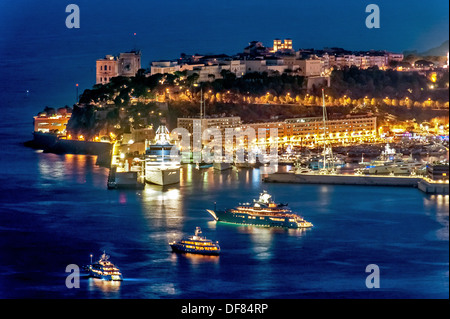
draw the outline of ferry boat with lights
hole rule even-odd
[[[171,154],[174,145],[170,143],[169,132],[165,125],[161,125],[156,132],[155,143],[146,147],[145,158],[145,182],[161,185],[175,184],[180,182],[180,160],[174,158]]]
[[[216,221],[221,221],[230,223],[268,227],[297,228],[309,228],[313,226],[313,224],[305,220],[287,207],[287,204],[277,204],[272,200],[272,196],[265,191],[264,190],[256,201],[256,199],[251,203],[245,203],[231,209],[219,210],[207,210]]]
[[[96,263],[92,263],[91,259],[91,264],[86,267],[88,272],[89,272],[90,276],[108,281],[122,281],[123,279],[122,275],[118,267],[116,267],[113,263],[109,261],[110,256],[104,252],[101,257]],[[92,260],[92,254],[91,257]]]
[[[169,243],[169,244],[174,252],[189,253],[199,254],[206,255],[220,255],[220,247],[218,241],[213,242],[212,240],[206,238],[201,236],[202,232],[200,227],[196,227],[195,235],[181,240],[182,241],[174,241]]]

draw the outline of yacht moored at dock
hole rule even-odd
[[[169,243],[169,244],[174,252],[189,253],[199,254],[206,255],[220,255],[220,247],[218,242],[213,242],[213,241],[201,236],[202,232],[200,227],[196,227],[195,235],[181,240],[182,241],[174,241]]]
[[[271,195],[264,191],[260,196],[258,200],[254,200],[253,204],[245,203],[235,208],[222,210],[207,210],[213,217],[217,221],[221,221],[230,223],[270,227],[295,228],[309,228],[314,225],[301,217],[290,210],[287,206],[287,204],[277,204],[271,199]]]
[[[171,155],[171,151],[174,145],[169,142],[169,133],[166,127],[162,125],[158,129],[156,133],[155,143],[150,145],[146,150],[145,157],[145,181],[151,183],[159,185],[165,185],[180,183],[180,161],[174,159]]]
[[[412,154],[407,158],[403,158],[403,154],[395,152],[397,151],[388,145],[390,144],[386,144],[385,149],[377,158],[369,162],[364,162],[363,158],[359,164],[360,168],[355,169],[355,173],[359,175],[381,175],[408,176],[412,174],[418,174],[422,168],[424,164],[420,161],[414,160]]]

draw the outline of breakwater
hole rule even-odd
[[[97,156],[97,160],[96,164],[99,165],[109,167],[111,163],[112,147],[113,145],[109,143],[87,141],[71,140],[63,139],[54,134],[47,133],[33,132],[33,140],[23,143],[27,146],[37,149],[42,149],[44,152],[60,154],[72,154],[95,155]]]
[[[350,185],[381,186],[410,187],[417,188],[423,192],[429,194],[440,194],[444,195],[449,194],[449,183],[439,182],[434,181],[418,176],[384,176],[362,175],[326,174],[296,174],[292,172],[276,172],[265,177],[262,181],[269,183],[285,183],[308,184]]]
[[[389,176],[369,176],[355,175],[333,174],[328,175],[324,174],[298,174],[287,172],[278,172],[263,178],[264,182],[281,183],[319,184],[346,185],[358,185],[381,186],[392,186],[413,187],[417,187],[419,181],[422,180],[422,177]]]
[[[430,194],[445,195],[449,195],[449,183],[443,183],[434,181],[426,180],[428,179],[424,179],[418,182],[418,188],[425,193]]]

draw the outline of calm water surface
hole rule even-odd
[[[183,165],[181,185],[166,187],[147,185],[143,191],[106,190],[108,169],[95,166],[95,157],[76,155],[60,155],[40,153],[19,145],[24,137],[7,128],[6,123],[0,137],[6,142],[0,162],[2,173],[0,177],[0,298],[449,298],[448,196],[427,196],[416,189],[402,188],[269,184],[261,183],[261,170],[230,170],[220,173],[210,169],[198,171],[193,166]],[[263,189],[269,191],[277,202],[286,202],[315,226],[307,231],[260,228],[215,222],[205,210],[217,204],[217,208],[230,207],[256,198]],[[97,258],[104,249],[110,255],[113,262],[122,269],[125,280],[119,284],[81,277],[80,289],[67,289],[65,267],[70,264],[86,265],[92,252]],[[173,254],[167,242],[192,234],[198,225],[207,237],[220,242],[223,253],[218,257]],[[368,289],[365,285],[367,264],[377,264],[380,268],[380,289]]]
[[[75,83],[80,83],[80,90],[91,87],[95,78],[95,60],[105,55],[126,51],[132,46],[129,34],[135,32],[134,19],[121,33],[104,30],[93,36],[85,24],[80,34],[64,28],[64,6],[49,7],[49,16],[59,15],[57,20],[35,16],[42,22],[37,26],[26,19],[16,20],[22,10],[11,11],[8,4],[8,17],[1,26],[8,36],[0,38],[0,142],[0,298],[449,298],[448,196],[426,196],[417,189],[401,188],[305,185],[263,184],[260,170],[216,172],[212,169],[197,171],[191,166],[183,166],[182,184],[169,187],[147,185],[142,191],[110,191],[106,189],[107,169],[96,166],[94,157],[85,156],[44,154],[24,147],[20,144],[31,138],[32,117],[46,106],[59,107],[75,102]],[[264,189],[270,192],[278,202],[286,202],[315,226],[307,231],[271,229],[216,223],[204,209],[229,207],[254,199]],[[111,260],[121,268],[125,280],[119,284],[82,277],[79,289],[66,289],[66,266],[70,264],[86,265],[92,252],[97,258],[105,249],[111,256]],[[168,241],[193,234],[196,226],[200,226],[207,237],[221,242],[222,254],[218,257],[206,257],[172,254]],[[380,289],[366,289],[367,264],[377,264],[381,270]],[[146,67],[148,61],[173,56],[167,52],[144,50]],[[166,41],[166,35],[160,42],[180,50],[180,41]],[[16,28],[4,25],[13,20],[17,22]],[[55,28],[43,28],[49,20]],[[98,13],[92,11],[93,21],[97,22]],[[152,48],[161,47],[150,42]],[[193,50],[190,42],[187,51]],[[142,39],[152,39],[152,34]]]

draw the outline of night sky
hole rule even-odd
[[[13,77],[19,72],[24,72],[33,90],[33,79],[54,83],[46,94],[52,96],[51,103],[60,103],[52,99],[57,94],[67,94],[68,89],[72,92],[74,83],[80,82],[80,88],[90,88],[95,80],[95,60],[107,54],[116,54],[135,48],[142,49],[142,67],[148,67],[151,61],[163,59],[175,59],[183,52],[189,54],[223,53],[232,54],[239,52],[252,40],[258,40],[271,47],[274,38],[292,38],[294,49],[307,48],[341,47],[352,50],[384,49],[396,52],[407,50],[424,51],[437,46],[449,38],[449,3],[443,0],[373,1],[350,0],[346,1],[324,0],[320,1],[280,0],[233,0],[219,1],[215,0],[163,1],[112,0],[104,1],[82,0],[47,0],[43,1],[19,0],[1,0],[0,5],[0,83],[6,76]],[[65,8],[71,2],[81,7],[80,29],[66,29],[65,22],[67,15]],[[366,16],[365,7],[373,2],[380,7],[380,29],[368,29],[365,25]],[[17,89],[21,91],[29,88],[24,86]],[[58,74],[58,82],[53,78]]]

